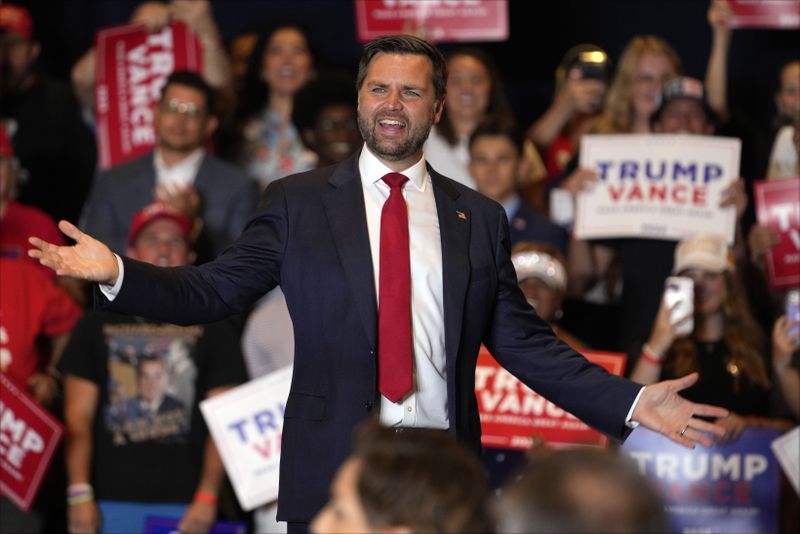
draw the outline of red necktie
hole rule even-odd
[[[407,206],[402,193],[402,185],[409,179],[400,173],[389,173],[381,179],[390,186],[390,194],[382,209],[380,241],[379,306],[378,368],[379,372],[379,392],[393,402],[397,402],[412,388],[412,336],[409,238]]]

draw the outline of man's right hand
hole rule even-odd
[[[105,244],[80,231],[77,227],[63,219],[59,224],[59,229],[66,235],[77,242],[72,246],[58,246],[34,237],[29,237],[29,243],[37,248],[29,250],[28,255],[33,258],[38,259],[41,264],[52,269],[60,276],[66,276],[109,285],[114,285],[119,275],[119,270],[116,257]]]
[[[68,532],[71,534],[94,534],[99,531],[99,524],[100,516],[98,508],[94,501],[91,501],[69,506],[68,511]]]

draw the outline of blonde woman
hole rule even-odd
[[[650,118],[659,106],[660,96],[664,83],[674,77],[683,74],[681,61],[674,49],[663,39],[650,35],[634,36],[621,53],[616,73],[609,88],[605,107],[602,115],[597,121],[593,129],[595,133],[649,133],[651,129]]]

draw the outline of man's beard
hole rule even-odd
[[[388,161],[401,161],[409,157],[415,153],[423,146],[429,135],[433,122],[433,114],[427,124],[419,124],[410,129],[405,141],[401,143],[397,143],[390,141],[380,142],[374,132],[380,119],[368,119],[359,114],[358,119],[359,130],[364,141],[372,153]],[[404,118],[404,122],[408,125],[409,121]],[[382,119],[392,117],[380,117]]]

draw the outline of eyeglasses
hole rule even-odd
[[[206,111],[197,107],[194,103],[189,103],[181,102],[175,98],[160,104],[163,109],[168,112],[173,113],[183,114],[192,119],[199,118],[205,115]]]

